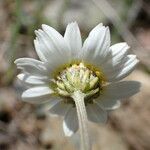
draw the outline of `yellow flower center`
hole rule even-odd
[[[105,82],[104,77],[101,72],[94,67],[90,65],[85,65],[85,64],[81,62],[79,63],[74,63],[68,66],[57,73],[55,77],[55,82],[53,86],[55,93],[64,98],[70,98],[72,94],[76,91],[80,91],[86,95],[85,99],[89,100],[98,96],[102,90],[102,85]]]

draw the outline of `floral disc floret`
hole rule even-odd
[[[56,78],[55,80],[55,84],[54,88],[56,92],[59,96],[67,97],[71,97],[72,94],[76,91],[80,91],[86,95],[85,98],[88,100],[95,97],[99,96],[100,93],[102,89],[102,85],[103,81],[101,77],[99,75],[98,71],[95,71],[88,67],[82,62],[78,63],[71,64],[69,67],[67,67],[60,72],[59,73]]]

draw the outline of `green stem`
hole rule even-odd
[[[74,99],[77,111],[78,120],[79,124],[79,129],[81,141],[81,150],[91,150],[89,139],[88,130],[88,126],[87,122],[88,124],[87,114],[85,106],[84,99],[85,95],[81,92],[80,91],[76,91],[72,96],[73,100]]]

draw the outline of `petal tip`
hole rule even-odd
[[[42,26],[42,28],[49,26],[45,24],[40,25]]]
[[[51,28],[53,28],[48,25],[44,24],[43,24],[41,25],[43,30],[46,30]]]
[[[78,24],[75,20],[74,22],[70,22],[67,26],[67,27],[74,28],[79,28],[78,25]]]
[[[14,62],[14,64],[17,64],[17,58]]]
[[[65,136],[69,137],[73,135],[75,133],[67,127],[65,121],[63,121],[63,128]]]
[[[33,31],[36,33],[39,31],[37,30]]]

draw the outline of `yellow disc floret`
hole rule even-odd
[[[95,97],[99,95],[102,89],[103,78],[99,75],[100,73],[99,71],[88,68],[90,67],[83,64],[85,63],[80,62],[80,63],[73,64],[67,67],[61,71],[57,75],[55,79],[55,84],[54,89],[56,93],[60,96],[68,98],[70,98],[72,94],[76,91],[80,91],[86,95],[86,99],[89,99]]]

